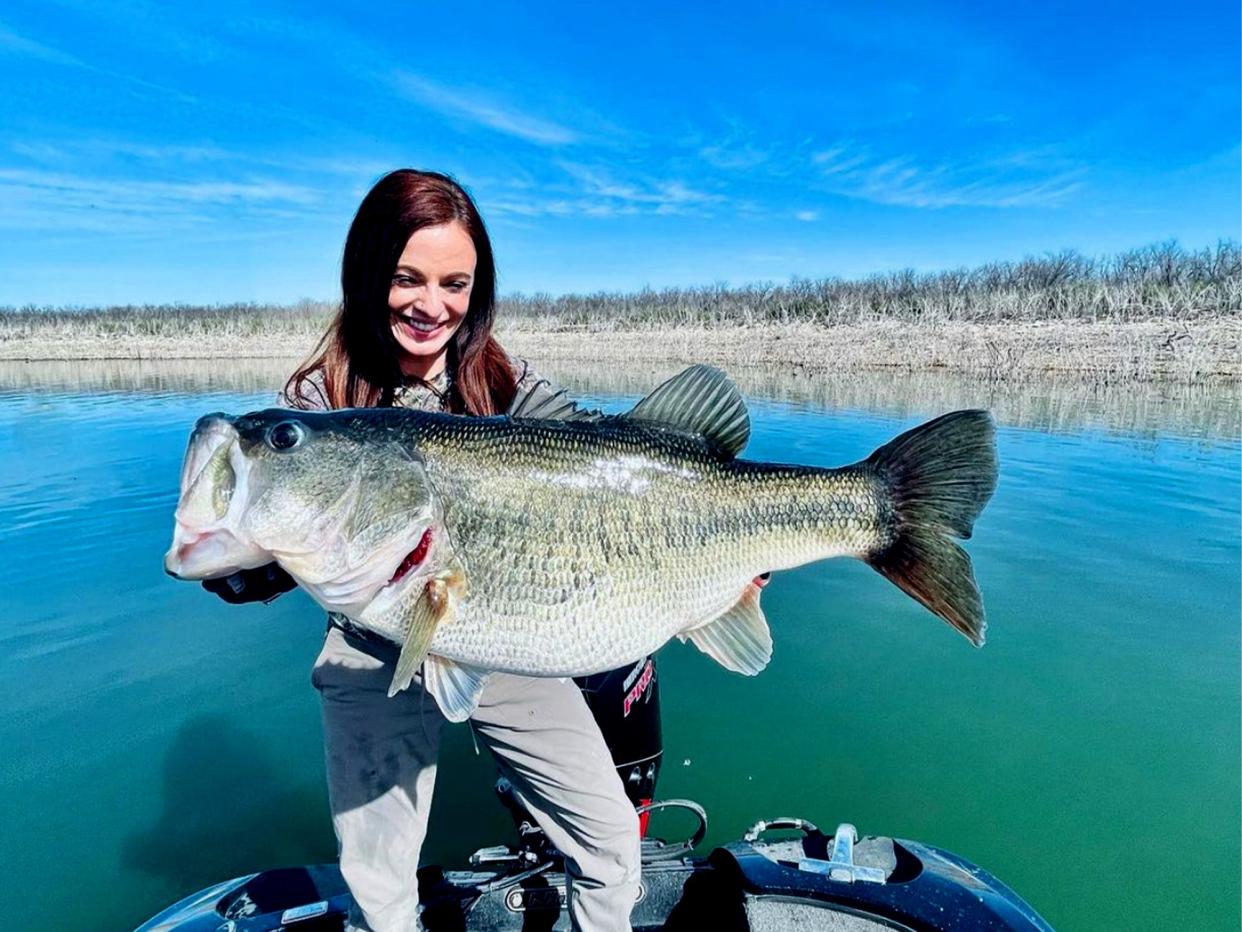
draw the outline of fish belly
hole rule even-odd
[[[560,609],[528,603],[498,610],[475,600],[464,601],[453,619],[438,630],[430,648],[433,653],[455,661],[493,670],[536,676],[582,676],[614,668],[655,651],[674,636],[714,619],[736,602],[748,580],[738,578],[730,584],[695,592],[682,591],[679,597],[658,598],[656,593],[598,601],[571,599]]]

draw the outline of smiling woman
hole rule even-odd
[[[402,351],[400,365],[404,375],[427,380],[438,376],[445,368],[445,347],[467,314],[478,253],[467,230],[460,222],[454,222],[416,230],[410,237],[398,261],[389,295],[393,334]]]
[[[439,173],[403,170],[385,175],[365,197],[351,225],[342,261],[342,306],[311,357],[289,380],[285,395],[296,403],[331,408],[388,405],[409,385],[433,386],[449,372],[443,406],[452,413],[497,414],[508,409],[518,385],[510,359],[491,334],[495,313],[495,267],[489,237],[474,202],[454,180]]]
[[[431,527],[436,517],[420,497],[427,483],[387,461],[375,460],[372,486],[403,497],[406,518],[381,546],[356,549],[342,535],[361,526],[359,485],[346,481],[332,512],[350,519],[319,522],[297,536],[302,565],[281,559],[287,571],[262,565],[203,584],[230,602],[269,598],[298,582],[330,611],[331,625],[311,678],[321,697],[330,806],[340,846],[340,868],[356,904],[348,928],[380,931],[415,928],[420,907],[416,874],[436,775],[440,728],[449,720],[424,690],[423,671],[413,663],[402,666],[396,642],[370,636],[354,620],[413,591],[417,603],[443,607],[459,573],[426,574],[447,539]],[[294,408],[401,407],[486,416],[509,410],[520,388],[525,403],[541,398],[567,417],[577,410],[520,361],[511,359],[491,335],[495,301],[493,256],[484,224],[468,194],[451,177],[401,169],[384,176],[365,197],[351,225],[342,259],[342,307],[310,359],[288,380],[283,401]],[[491,673],[471,720],[479,741],[490,748],[509,787],[569,865],[568,910],[575,929],[626,930],[638,890],[639,836],[638,818],[586,699],[573,680]],[[195,523],[219,521],[223,506],[193,487],[195,508],[187,508],[168,565],[174,574],[204,540]],[[277,433],[296,423],[281,415],[281,421],[250,442],[257,455],[289,463],[301,437]],[[288,529],[291,517],[278,509],[273,525]],[[252,593],[246,572],[262,576]],[[420,464],[411,456],[402,461],[417,472]],[[349,467],[356,471],[367,457],[359,455]]]

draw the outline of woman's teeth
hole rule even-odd
[[[433,332],[441,326],[439,323],[425,322],[403,317],[401,320],[404,325],[420,333],[429,333]]]

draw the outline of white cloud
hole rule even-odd
[[[795,213],[795,218],[800,221],[805,222],[815,222],[819,217],[818,211],[810,210],[800,210]]]
[[[619,205],[586,198],[551,198],[503,196],[487,199],[485,208],[488,213],[530,218],[547,216],[558,217],[588,216],[599,219],[639,213],[639,209],[631,205]]]
[[[15,169],[0,169],[0,184],[47,190],[70,196],[98,194],[101,200],[132,198],[136,199],[153,198],[175,201],[198,202],[281,201],[311,205],[319,200],[318,194],[311,189],[282,182],[263,180],[246,182],[224,181],[177,182],[97,179],[74,175]]]
[[[841,143],[827,150],[817,152],[812,155],[812,161],[824,175],[831,175],[849,172],[863,165],[867,158],[858,152],[851,151],[851,145],[847,143]]]
[[[501,190],[483,197],[482,203],[486,212],[523,218],[552,217],[587,217],[602,219],[641,215],[663,216],[701,214],[725,200],[723,196],[695,189],[680,180],[648,177],[615,178],[608,169],[561,160],[555,164],[569,176],[569,181],[550,181],[541,185],[497,183]]]
[[[699,156],[709,164],[716,168],[727,171],[749,171],[764,165],[771,157],[771,151],[748,143],[738,143],[733,140],[726,140],[716,144],[702,147],[698,151]]]
[[[0,22],[0,50],[21,56],[71,68],[80,69],[150,91],[172,97],[186,103],[196,103],[195,98],[172,88],[150,82],[129,74],[98,67],[69,53],[21,35]]]
[[[103,157],[115,155],[134,160],[154,162],[174,162],[182,165],[194,163],[232,163],[251,169],[257,166],[301,174],[339,175],[367,181],[401,166],[398,158],[388,159],[357,156],[317,156],[300,153],[296,156],[241,151],[205,144],[153,144],[143,142],[95,137],[66,139],[50,141],[17,141],[9,143],[8,149],[17,155],[48,166],[87,164],[98,169]]]
[[[270,217],[293,218],[321,205],[321,193],[307,187],[264,179],[182,182],[122,180],[36,170],[0,169],[0,227],[13,229],[38,228],[116,231],[124,229],[154,229],[162,226],[181,227],[209,221],[214,212],[224,208]]]
[[[926,166],[910,155],[876,160],[868,147],[841,143],[811,156],[826,189],[838,194],[882,204],[923,208],[941,208],[959,206],[1005,208],[1058,206],[1083,185],[1086,168],[1054,155],[1047,149],[1016,152],[990,159],[956,164],[944,161]]]
[[[97,159],[102,156],[115,155],[150,161],[174,160],[180,162],[222,161],[243,158],[238,154],[212,146],[167,144],[155,145],[121,140],[97,139],[88,140],[78,139],[50,143],[21,141],[11,143],[9,149],[15,153],[33,160],[48,163],[71,161],[85,154]]]
[[[558,165],[578,183],[579,189],[590,197],[613,205],[614,212],[630,212],[647,211],[663,215],[687,213],[723,202],[724,196],[691,188],[680,180],[645,177],[623,181],[615,179],[609,170],[561,160]],[[624,211],[619,208],[630,208]]]
[[[0,49],[20,56],[72,67],[89,67],[83,61],[68,53],[18,34],[0,22]]]
[[[576,142],[579,137],[576,132],[553,122],[526,114],[474,92],[453,89],[408,72],[397,72],[394,76],[395,85],[405,96],[448,117],[457,118],[480,125],[497,132],[543,146],[559,146]]]

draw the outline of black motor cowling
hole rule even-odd
[[[658,683],[655,658],[653,654],[627,667],[575,679],[607,743],[628,797],[637,806],[652,802],[663,753]]]

